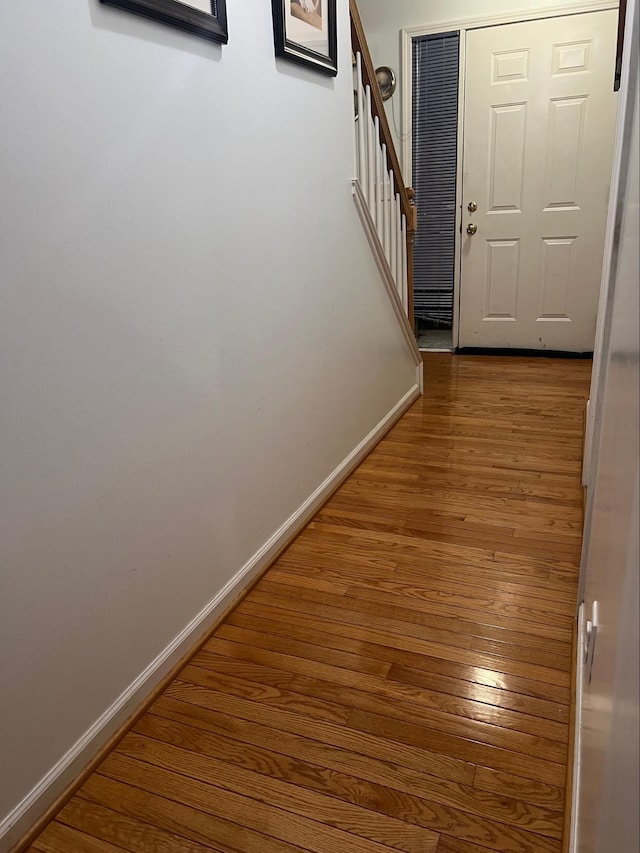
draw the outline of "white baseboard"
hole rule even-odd
[[[11,812],[0,823],[0,851],[9,851],[48,809],[110,738],[143,703],[153,690],[180,660],[211,627],[222,613],[265,568],[284,545],[299,532],[333,492],[420,395],[420,364],[416,383],[312,494],[281,526],[270,538],[112,704]]]
[[[407,343],[417,366],[421,365],[422,359],[415,336],[396,286],[391,269],[388,262],[376,228],[358,180],[352,180],[352,187],[353,198],[361,220],[373,255],[379,270],[382,279]]]

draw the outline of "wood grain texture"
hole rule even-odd
[[[582,519],[580,474],[583,414],[591,367],[585,360],[426,355],[424,394],[197,652],[29,848],[40,853],[107,853],[161,851],[169,853],[335,853],[560,853],[563,842],[570,728],[572,648]]]

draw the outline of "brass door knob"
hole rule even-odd
[[[466,230],[468,235],[475,235],[478,229],[478,228],[477,224],[473,223],[469,223]]]
[[[476,212],[478,208],[478,204],[474,201],[470,201],[467,206],[468,211],[472,213]]]

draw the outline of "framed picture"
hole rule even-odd
[[[274,28],[274,36],[276,55],[313,68],[319,72],[333,76],[337,75],[336,0],[272,0]]]
[[[170,25],[210,40],[221,43],[227,43],[228,39],[226,11],[226,0],[157,0],[99,0],[105,4],[125,9],[129,11]]]

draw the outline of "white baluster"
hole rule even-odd
[[[386,196],[386,218],[385,222],[386,226],[385,231],[385,253],[389,264],[391,267],[391,245],[392,223],[392,205],[394,190],[394,186],[393,173],[389,170],[386,175],[386,183],[387,187]]]
[[[362,67],[362,58],[360,52],[356,52],[356,59],[357,94],[358,112],[357,130],[358,134],[358,178],[362,191],[366,198],[367,191],[366,178],[366,124],[364,119],[365,111],[365,101],[363,88]]]
[[[390,200],[391,213],[390,222],[390,249],[389,264],[393,278],[397,285],[396,275],[398,246],[397,243],[397,223],[396,219],[397,213],[395,189],[392,183],[392,192]]]
[[[381,237],[382,209],[382,163],[383,149],[380,143],[380,139],[379,118],[376,116],[374,120],[375,138],[375,156],[374,160],[375,172],[375,183],[376,187],[375,198],[375,214],[374,219],[379,236]]]
[[[401,294],[402,302],[406,312],[408,313],[408,281],[407,264],[408,260],[407,255],[407,241],[406,216],[403,215],[401,222],[401,234],[402,256],[402,292]]]
[[[386,165],[387,161],[386,156],[386,144],[382,144],[382,164],[381,187],[381,218],[379,228],[380,239],[386,257],[387,251],[387,230],[388,208],[387,199],[388,201],[388,175]]]
[[[378,143],[372,113],[372,101],[371,90],[369,86],[366,87],[366,116],[367,138],[368,142],[367,149],[367,173],[365,177],[367,181],[367,195],[371,215],[375,217],[375,149]]]
[[[396,196],[396,231],[397,247],[395,273],[396,286],[400,297],[402,300],[402,270],[404,251],[404,247],[402,241],[402,216],[400,196],[398,193]]]

